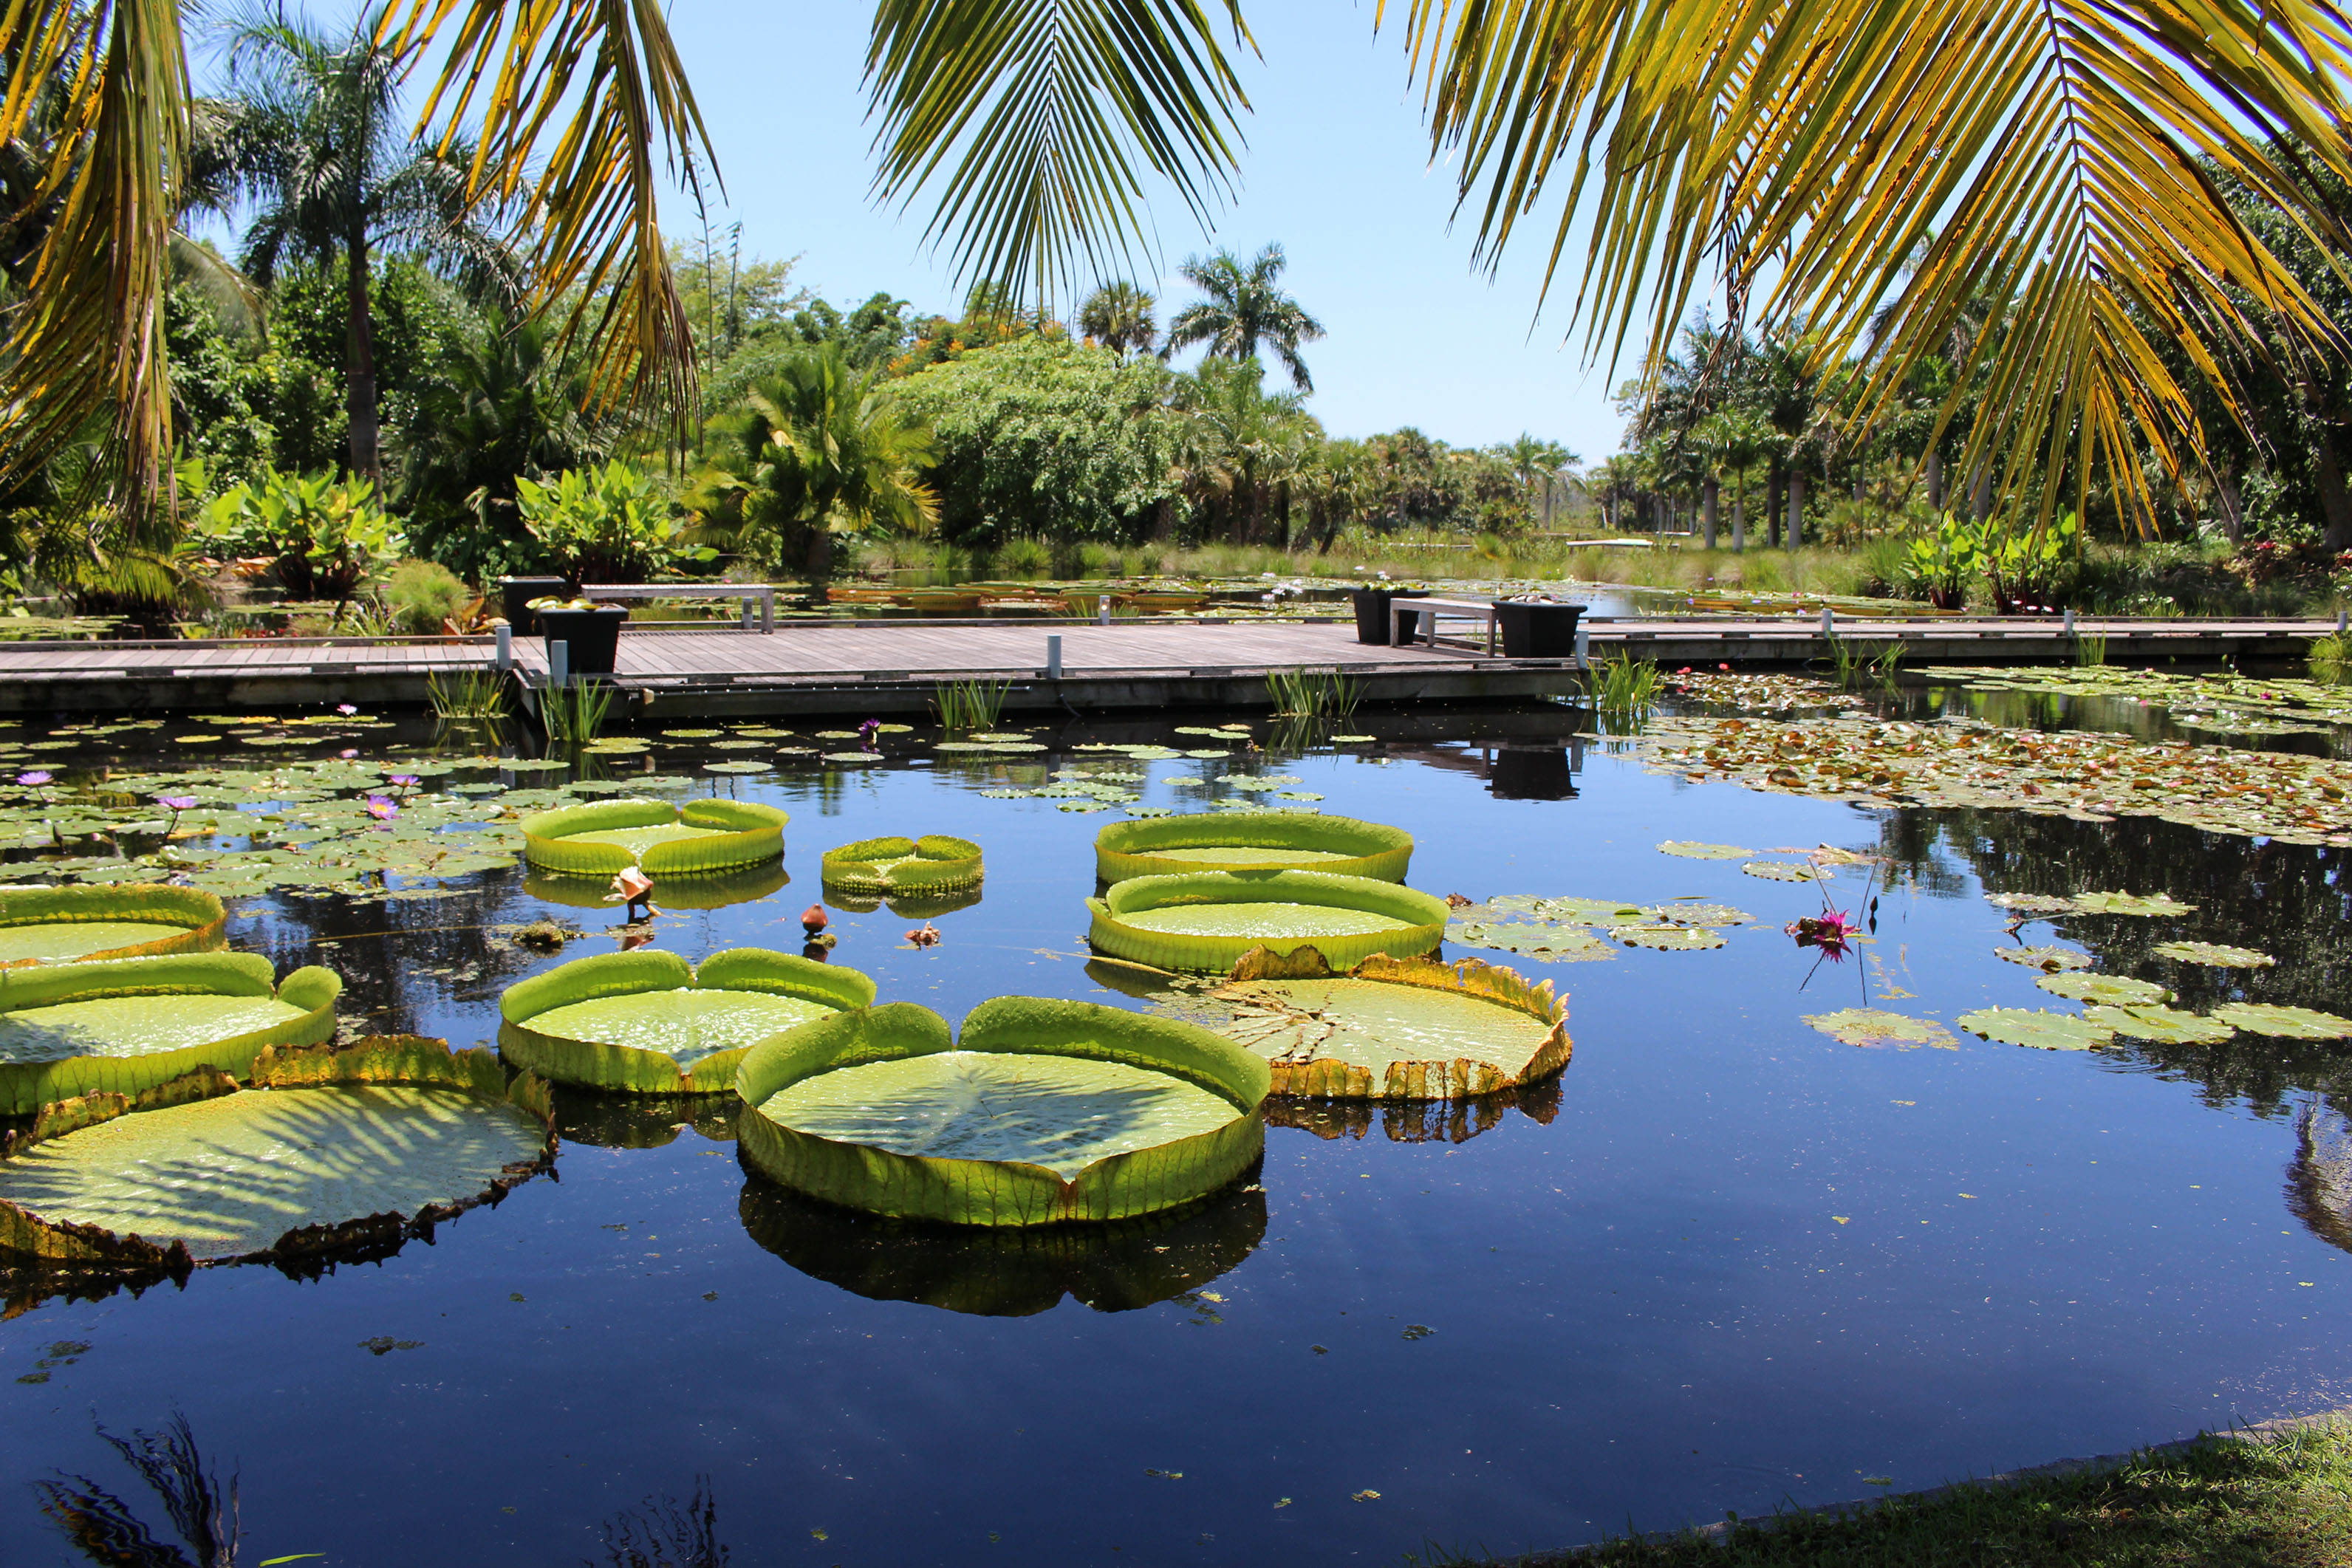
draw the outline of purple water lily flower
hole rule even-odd
[[[379,821],[387,821],[396,817],[400,809],[393,800],[381,795],[372,795],[367,799],[366,809],[368,814]]]
[[[404,794],[409,789],[415,788],[419,782],[418,776],[404,774],[387,775],[387,782]]]
[[[344,749],[338,754],[340,759],[355,759],[359,755],[357,749]]]
[[[49,771],[35,770],[17,775],[15,781],[21,787],[37,787],[45,786],[52,782],[54,777]]]
[[[159,795],[154,798],[157,803],[172,812],[172,821],[166,833],[175,831],[178,819],[181,813],[196,806],[198,802],[196,797],[186,795]]]
[[[858,734],[861,748],[869,751],[877,749],[877,739],[882,722],[875,718],[868,718],[858,727]]]
[[[347,716],[354,715],[358,712],[357,706],[351,704],[338,704],[336,709],[338,713]]]

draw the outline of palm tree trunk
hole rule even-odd
[[[1732,549],[1734,553],[1744,553],[1747,537],[1747,517],[1745,497],[1745,474],[1744,470],[1735,475],[1735,493],[1733,513]]]
[[[2316,447],[2318,486],[2325,521],[2324,544],[2332,553],[2352,549],[2352,501],[2336,449],[2336,427],[2322,425]]]
[[[1704,491],[1703,535],[1705,548],[1709,550],[1717,549],[1719,495],[1719,480],[1711,476],[1705,481]]]
[[[1801,547],[1806,482],[1806,475],[1801,465],[1792,465],[1788,483],[1788,506],[1786,544],[1788,549],[1793,552]]]
[[[369,253],[364,228],[355,227],[347,237],[347,323],[348,343],[347,406],[350,465],[354,476],[375,481],[380,476],[380,434],[377,413],[377,385],[373,349],[372,315],[369,292]]]

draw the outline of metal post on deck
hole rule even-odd
[[[1111,600],[1108,593],[1098,598],[1097,623],[1107,625],[1110,622]]]
[[[1832,612],[1829,607],[1823,606],[1821,616],[1821,634],[1825,638],[1833,638],[1835,634]]]
[[[513,660],[511,625],[502,622],[495,627],[495,643],[493,662],[493,669],[502,674],[512,669]]]
[[[569,684],[568,660],[569,656],[568,641],[556,640],[547,643],[547,653],[549,667],[549,683],[551,689],[565,689]]]
[[[1589,669],[1590,627],[1580,619],[1575,629],[1574,653],[1576,667],[1580,670]]]
[[[1061,680],[1063,672],[1062,645],[1063,639],[1060,634],[1049,634],[1046,639],[1046,679]]]
[[[2066,608],[2063,613],[2063,632],[2070,639],[2076,634],[2075,612],[2072,606]]]
[[[2336,633],[2339,636],[2346,635],[2347,628],[2347,612],[2339,609],[2336,623]]]
[[[745,596],[740,602],[740,630],[749,632],[752,626],[753,602],[750,596]]]

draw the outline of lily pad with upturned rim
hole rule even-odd
[[[1283,953],[1311,943],[1333,967],[1350,967],[1377,952],[1402,958],[1429,952],[1441,943],[1449,913],[1443,900],[1397,884],[1368,878],[1288,869],[1275,871],[1208,872],[1133,878],[1115,883],[1103,897],[1087,900],[1092,920],[1089,942],[1099,952],[1166,969],[1226,973],[1251,947],[1264,946]]]
[[[714,799],[695,800],[681,807],[659,800],[613,800],[562,808],[522,820],[526,861],[535,866],[569,874],[612,876],[635,865],[656,878],[731,869],[760,862],[782,854],[788,812],[757,802]]]
[[[1105,828],[1096,839],[1097,875],[1100,881],[1114,883],[1142,875],[1287,866],[1398,882],[1406,876],[1414,841],[1402,829],[1341,816],[1278,811],[1235,817],[1183,816],[1147,822],[1127,821]]]
[[[0,967],[61,962],[112,959],[217,948],[225,943],[226,910],[217,895],[196,889],[151,883],[117,882],[103,885],[0,887]]]
[[[985,876],[982,847],[971,840],[934,834],[913,838],[887,836],[855,841],[825,851],[821,862],[822,880],[826,888],[877,897],[908,892],[941,892],[977,885]]]

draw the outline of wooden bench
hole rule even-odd
[[[668,599],[741,599],[745,604],[745,623],[748,629],[751,601],[757,600],[761,605],[761,631],[764,633],[774,632],[774,586],[762,583],[703,582],[699,583],[625,584],[583,584],[580,594],[592,601]]]
[[[1412,635],[1404,630],[1403,617],[1409,614],[1428,614],[1424,643],[1433,648],[1436,645],[1438,613],[1442,612],[1464,617],[1483,616],[1486,622],[1486,654],[1491,657],[1497,652],[1499,619],[1495,602],[1431,597],[1396,597],[1390,606],[1391,646],[1410,645]]]

